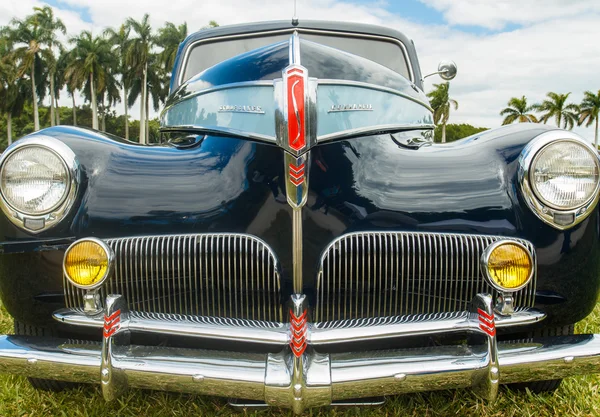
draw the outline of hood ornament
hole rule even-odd
[[[317,80],[308,76],[308,70],[300,64],[300,40],[296,31],[291,37],[289,43],[289,64],[282,72],[282,78],[274,81],[274,91],[276,106],[275,117],[277,144],[288,152],[297,157],[308,151],[316,142],[316,102]]]

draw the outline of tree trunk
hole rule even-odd
[[[145,115],[146,111],[145,107],[147,91],[147,62],[144,67],[143,74],[142,86],[141,90],[140,111],[140,133],[139,142],[143,144],[145,143],[146,134],[146,130]]]
[[[54,75],[52,72],[50,75],[50,122],[51,126],[55,126],[55,113],[56,115],[55,108],[55,101],[54,80]]]
[[[128,140],[129,138],[129,131],[128,112],[128,104],[127,91],[127,87],[124,86],[124,101],[125,129],[125,139]]]
[[[34,127],[34,131],[38,131],[40,129],[39,116],[38,105],[38,101],[36,89],[35,76],[35,71],[34,67],[35,63],[35,59],[34,59],[31,66],[31,77],[32,87],[33,105]]]
[[[97,99],[94,84],[93,75],[93,71],[90,75],[90,87],[91,91],[92,111],[92,128],[96,130],[98,130],[98,120]]]
[[[106,109],[104,103],[104,98],[102,101],[102,113],[101,126],[101,130],[104,132],[106,132]]]
[[[55,103],[56,115],[55,113],[56,119],[56,125],[60,125],[61,123],[60,119],[60,115],[58,103],[58,99],[59,98],[55,97]]]
[[[7,131],[8,145],[11,145],[12,143],[12,116],[11,112],[8,112],[6,116],[7,120]]]
[[[442,126],[442,133],[441,142],[444,143],[446,142],[446,123],[443,123]]]
[[[147,92],[146,97],[146,106],[145,104],[146,109],[146,113],[145,118],[146,126],[145,131],[146,129],[146,134],[145,143],[148,144],[149,142],[149,97]]]
[[[597,150],[598,148],[598,140],[599,130],[598,132],[599,126],[599,120],[600,116],[599,114],[596,118],[595,125],[595,145]]]
[[[73,117],[73,126],[77,126],[77,110],[75,101],[74,92],[72,94],[72,101],[73,107],[72,105]]]

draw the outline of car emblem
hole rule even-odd
[[[305,97],[306,71],[303,67],[297,66],[292,66],[286,70],[286,96],[288,127],[288,146],[293,150],[298,152],[306,147],[305,110]]]

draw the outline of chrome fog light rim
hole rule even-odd
[[[533,187],[531,177],[533,164],[543,149],[550,145],[562,142],[571,142],[586,148],[594,158],[596,166],[600,171],[600,158],[593,145],[574,133],[562,130],[554,130],[540,134],[527,144],[522,151],[519,159],[518,178],[522,195],[528,206],[541,220],[559,230],[564,230],[573,227],[587,218],[600,199],[600,179],[596,184],[594,191],[586,201],[573,208],[559,208],[538,196]],[[557,216],[570,217],[571,221],[563,223],[557,221]]]
[[[114,269],[115,254],[111,247],[109,246],[103,241],[97,238],[91,237],[85,237],[87,238],[78,239],[69,246],[65,252],[62,263],[63,273],[67,280],[75,287],[86,290],[92,290],[101,287],[112,274]],[[91,285],[82,285],[71,279],[71,278],[67,272],[65,262],[70,251],[76,246],[85,242],[92,242],[100,246],[105,253],[107,258],[108,266],[106,271],[103,277],[95,283]]]
[[[61,200],[43,213],[33,214],[14,208],[8,201],[0,190],[0,208],[10,221],[18,227],[34,234],[40,233],[54,226],[64,219],[75,202],[80,183],[80,165],[74,152],[66,145],[62,142],[52,137],[43,135],[36,135],[35,137],[25,138],[21,139],[14,143],[4,152],[0,158],[0,175],[3,171],[7,160],[17,151],[29,147],[37,147],[42,148],[56,155],[63,163],[66,169],[68,177],[67,184],[67,191]]]
[[[524,288],[529,284],[535,273],[536,266],[534,260],[533,255],[526,246],[515,240],[506,239],[504,240],[499,240],[489,245],[483,252],[481,256],[481,269],[484,276],[489,284],[501,293],[506,294],[514,293]],[[522,285],[513,288],[503,287],[496,282],[490,275],[488,270],[490,256],[497,247],[507,244],[509,244],[517,246],[523,250],[529,257],[531,268],[529,275]]]

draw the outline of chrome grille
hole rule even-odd
[[[110,239],[105,241],[115,252],[114,274],[102,288],[102,295],[117,293],[125,296],[132,310],[149,313],[181,314],[272,321],[282,321],[279,268],[273,251],[261,240],[253,236],[241,234],[192,234],[188,235],[153,236]],[[83,291],[73,286],[64,278],[65,297],[67,307],[79,307],[83,305]]]
[[[466,310],[469,302],[476,293],[485,292],[496,296],[497,292],[487,283],[480,270],[480,256],[486,247],[497,240],[510,238],[495,236],[406,232],[364,232],[344,235],[331,243],[322,256],[319,274],[317,279],[315,321],[320,322],[340,320],[418,314],[428,314]],[[515,294],[515,307],[530,307],[534,304],[536,273],[527,286]],[[533,255],[535,264],[535,251],[531,243],[520,239],[512,239],[524,244]]]

